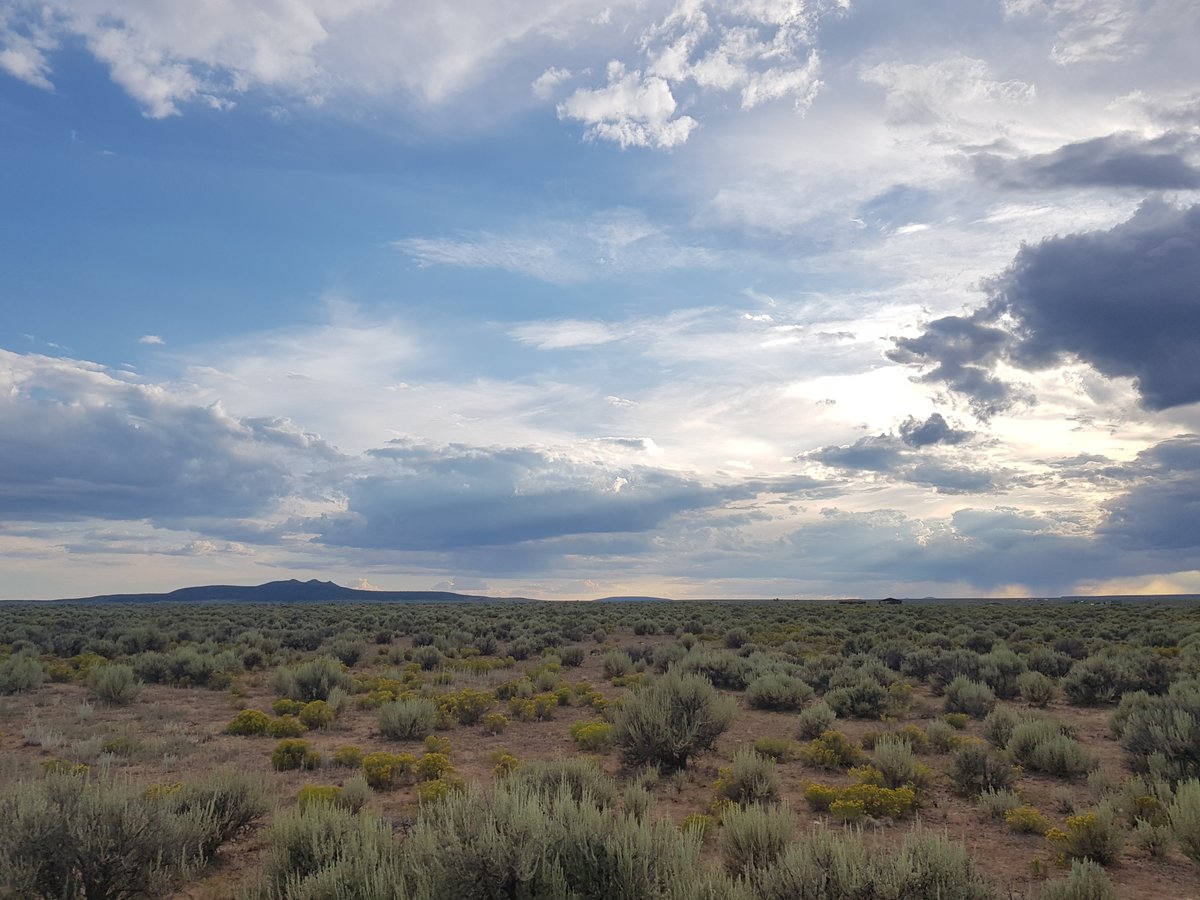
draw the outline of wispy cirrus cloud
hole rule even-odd
[[[679,269],[708,267],[717,263],[717,254],[708,248],[683,241],[635,210],[615,209],[590,216],[582,222],[563,220],[542,220],[531,226],[519,226],[510,233],[477,232],[448,237],[411,237],[395,241],[392,245],[421,265],[503,270],[551,282],[574,282],[600,278],[617,278]]]

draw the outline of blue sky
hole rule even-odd
[[[434,587],[560,598],[649,593],[674,596],[990,595],[1200,590],[1200,105],[1194,57],[1200,14],[1187,0],[1001,0],[971,3],[804,0],[440,3],[200,0],[184,7],[133,0],[16,0],[0,13],[0,598],[50,597],[298,576],[397,589]]]

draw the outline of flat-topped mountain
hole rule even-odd
[[[116,594],[77,598],[63,598],[56,602],[105,603],[203,602],[262,603],[301,603],[342,601],[365,602],[497,602],[497,598],[443,591],[380,591],[349,588],[327,581],[290,579],[249,586],[227,585],[210,585],[187,587],[164,593]],[[529,601],[525,598],[501,598],[505,601]]]

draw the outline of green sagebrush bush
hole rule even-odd
[[[766,806],[755,803],[746,806],[729,808],[721,815],[718,842],[722,860],[727,871],[735,875],[770,866],[783,854],[795,831],[796,818],[785,803]]]
[[[1090,860],[1073,860],[1068,877],[1048,882],[1040,895],[1040,900],[1116,900],[1116,892],[1103,868],[1098,864]]]
[[[616,742],[621,748],[626,761],[634,765],[657,765],[669,770],[685,768],[690,758],[699,753],[712,748],[718,736],[726,730],[738,713],[734,700],[721,696],[705,678],[671,670],[625,698],[613,719]]]
[[[774,760],[761,756],[753,750],[743,749],[735,752],[730,766],[720,769],[715,786],[716,801],[719,805],[730,804],[745,806],[752,803],[770,803],[779,799],[781,782]]]
[[[1047,840],[1061,851],[1065,859],[1088,859],[1105,866],[1117,861],[1127,837],[1113,808],[1104,801],[1096,807],[1078,815],[1067,817],[1065,829],[1051,828],[1046,834]]]
[[[715,687],[731,690],[744,690],[755,675],[752,665],[747,659],[727,650],[708,650],[694,649],[674,665],[675,670],[682,674],[695,674],[703,676]]]
[[[384,703],[379,709],[379,728],[381,733],[390,738],[401,740],[422,740],[435,729],[438,716],[438,708],[433,701],[421,698]]]
[[[562,648],[559,652],[559,656],[564,666],[574,668],[581,666],[585,657],[585,652],[582,646],[575,645],[571,645]]]
[[[1017,695],[1019,688],[1019,678],[1026,670],[1026,664],[1016,653],[1005,647],[999,647],[979,657],[979,680],[990,687],[996,696],[1002,699],[1011,699]]]
[[[1033,671],[1026,671],[1017,678],[1017,688],[1022,699],[1031,706],[1043,708],[1053,700],[1057,692],[1054,680],[1041,672]]]
[[[308,811],[312,806],[321,804],[335,806],[356,813],[373,797],[373,791],[365,778],[360,774],[347,780],[344,786],[330,785],[306,785],[300,789],[297,795],[297,807],[302,813]]]
[[[6,659],[0,660],[0,694],[11,694],[32,691],[38,688],[44,680],[44,669],[37,656],[30,652],[19,652]]]
[[[823,700],[839,717],[854,718],[878,719],[886,712],[890,698],[887,688],[874,678],[866,677],[857,679],[852,685],[831,690],[824,695]]]
[[[974,870],[963,848],[941,836],[918,830],[909,834],[897,850],[867,850],[859,834],[816,831],[793,843],[769,866],[749,870],[748,877],[759,900],[844,900],[848,898],[888,898],[894,900],[990,900],[996,893]]]
[[[757,740],[754,745],[755,752],[760,755],[779,762],[788,762],[799,757],[800,743],[790,739],[765,737]]]
[[[1168,808],[1167,813],[1171,829],[1182,852],[1195,863],[1200,865],[1200,780],[1192,779],[1180,783],[1176,789],[1174,798]]]
[[[983,718],[995,707],[996,699],[994,692],[988,685],[972,680],[964,676],[958,676],[949,682],[944,691],[945,711],[949,713],[963,713],[975,718]]]
[[[749,704],[752,708],[784,711],[801,710],[813,700],[815,693],[812,687],[798,677],[774,673],[761,676],[748,685],[746,693]]]
[[[1009,811],[1022,805],[1021,797],[1010,789],[984,789],[978,796],[977,805],[983,819],[1003,819]]]
[[[961,739],[955,728],[945,721],[939,720],[933,720],[926,726],[925,733],[931,751],[938,753],[948,753],[960,744]]]
[[[68,775],[52,775],[38,782],[20,782],[0,796],[0,884],[15,897],[102,900],[161,896],[206,862],[218,847],[257,820],[267,809],[262,783],[242,776],[218,774],[198,782],[147,792],[128,784]]]
[[[618,793],[616,783],[604,773],[593,760],[582,758],[565,758],[567,759],[530,761],[515,769],[507,778],[512,787],[521,787],[546,800],[565,792],[576,805],[590,803],[601,808],[608,808],[614,803]]]
[[[891,789],[908,786],[919,792],[926,790],[933,779],[931,770],[917,762],[911,744],[900,738],[882,738],[876,742],[872,758],[872,766],[881,774],[883,786]]]
[[[87,687],[102,702],[108,705],[128,705],[134,701],[142,689],[142,684],[137,678],[132,668],[123,664],[110,663],[92,668],[87,678]]]
[[[633,670],[633,661],[629,654],[621,650],[615,649],[607,652],[602,659],[604,676],[610,679],[627,675]]]
[[[273,768],[278,771],[285,771],[297,769],[314,769],[319,767],[321,762],[321,755],[312,745],[309,741],[298,739],[285,739],[280,741],[272,752],[271,759]]]
[[[859,747],[841,731],[825,731],[799,750],[799,758],[808,766],[826,769],[845,769],[863,762],[868,758]]]
[[[282,669],[277,672],[274,679],[274,688],[285,698],[306,703],[315,700],[328,700],[330,691],[336,687],[351,693],[354,689],[354,679],[344,671],[339,660],[331,656],[323,656],[306,662],[294,669]]]
[[[986,716],[983,723],[983,735],[988,742],[1002,750],[1006,747],[1013,730],[1019,722],[1027,721],[1025,717],[1006,707],[997,707]]]
[[[797,719],[797,736],[804,739],[812,739],[833,728],[838,715],[823,700],[801,711]]]
[[[987,790],[1002,790],[1010,787],[1014,779],[1013,769],[1009,761],[995,751],[979,743],[972,742],[960,746],[954,753],[951,760],[950,777],[956,791],[963,796],[975,796]]]
[[[1128,764],[1137,772],[1149,773],[1174,783],[1184,779],[1200,777],[1200,682],[1188,681],[1174,684],[1165,696],[1152,696],[1144,692],[1134,692],[1123,697],[1111,720],[1111,726],[1125,752]]]
[[[743,889],[699,865],[700,833],[601,809],[589,800],[579,805],[566,790],[547,796],[507,779],[490,795],[474,789],[453,793],[423,808],[405,841],[395,842],[389,829],[374,817],[353,815],[329,806],[316,806],[304,814],[281,815],[272,829],[262,882],[249,896],[263,900],[290,898],[357,900],[450,900],[491,897],[572,897],[580,900],[678,898],[749,900]]]
[[[1050,721],[1034,719],[1020,722],[1014,726],[1005,747],[1016,762],[1029,770],[1066,778],[1082,777],[1097,767],[1097,761],[1075,739],[1063,733],[1057,725]]]

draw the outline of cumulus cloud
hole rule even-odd
[[[921,448],[934,446],[940,442],[950,445],[966,440],[971,433],[952,430],[936,412],[923,424],[911,418],[902,423],[900,437],[889,433],[861,437],[849,445],[833,445],[803,454],[797,459],[816,462],[852,477],[857,473],[870,473],[894,481],[932,488],[940,494],[993,493],[1007,489],[1013,480],[1013,472],[994,467],[982,468],[971,464],[966,457],[932,453]]]
[[[614,58],[607,67],[607,85],[598,88],[580,87],[556,108],[560,117],[584,123],[586,137],[613,141],[624,147],[670,148],[685,142],[699,123],[690,115],[678,114],[677,91],[686,90],[697,96],[737,91],[742,110],[772,101],[790,98],[796,111],[804,113],[820,91],[820,56],[812,46],[821,17],[843,10],[843,4],[826,2],[740,3],[733,5],[679,0],[663,19],[642,31],[639,42],[642,54],[636,67]]]
[[[940,413],[933,412],[924,422],[910,416],[899,426],[900,438],[908,447],[919,448],[935,444],[954,445],[962,443],[972,436],[973,432],[951,427]]]
[[[1146,201],[1133,217],[1109,230],[1066,235],[1023,247],[1007,270],[986,285],[990,301],[969,316],[947,316],[928,323],[918,337],[897,339],[888,355],[892,360],[925,368],[920,380],[940,384],[968,399],[976,415],[983,419],[1012,407],[1021,391],[993,373],[999,361],[1031,372],[1082,360],[1107,378],[1131,378],[1145,408],[1157,411],[1200,401],[1200,370],[1195,365],[1200,349],[1200,206],[1180,209],[1160,201]]]
[[[612,59],[606,86],[580,88],[558,106],[560,116],[585,123],[587,136],[634,146],[667,148],[684,142],[698,121],[678,112],[675,89],[685,85],[700,91],[738,91],[743,108],[787,97],[804,110],[819,88],[817,55],[807,50],[818,15],[841,8],[834,2],[706,4],[682,0],[662,18],[663,3],[644,4],[635,0],[567,0],[551,4],[532,4],[518,0],[447,0],[432,7],[380,3],[375,0],[299,0],[284,4],[266,0],[249,0],[234,7],[219,0],[198,0],[181,9],[143,0],[17,0],[0,13],[0,70],[41,88],[51,88],[55,50],[62,46],[81,46],[109,70],[110,77],[154,119],[180,114],[191,103],[226,109],[256,90],[274,93],[271,108],[281,110],[280,101],[320,105],[331,97],[407,97],[433,105],[460,97],[498,71],[525,70],[530,60],[603,47]],[[549,101],[572,70],[552,64],[531,82],[535,97]],[[620,60],[637,55],[641,61],[627,65]]]
[[[140,337],[139,339],[139,343],[147,345],[162,345],[165,343],[162,337],[157,335],[148,334]]]
[[[969,316],[947,316],[928,322],[920,336],[896,338],[894,348],[887,352],[888,358],[896,362],[929,368],[919,378],[920,382],[943,385],[950,391],[966,398],[974,415],[981,420],[986,420],[1030,399],[1026,392],[994,375],[989,369],[1002,359],[1011,341],[1010,332],[989,322],[991,310]]]
[[[1168,133],[1152,139],[1120,133],[1065,145],[1051,152],[1026,156],[1004,157],[993,152],[977,152],[969,158],[975,175],[988,185],[1001,190],[1037,190],[1094,187],[1137,188],[1149,190],[1192,189],[1200,188],[1200,168],[1195,161],[1200,152],[1200,142],[1195,136],[1176,133]]]
[[[626,71],[622,63],[615,61],[608,66],[608,86],[596,89],[580,88],[558,106],[558,117],[578,120],[587,126],[586,137],[616,141],[622,148],[633,147],[669,148],[685,142],[698,123],[690,116],[675,116],[677,104],[667,80],[656,77],[644,77],[641,71]]]
[[[558,85],[571,78],[572,74],[570,70],[559,67],[552,67],[547,69],[533,81],[531,87],[535,96],[543,100],[549,100],[553,95]]]
[[[0,23],[0,65],[16,76],[46,88],[51,71],[49,51],[59,44],[82,44],[151,118],[179,114],[187,104],[199,102],[226,107],[252,90],[268,89],[305,102],[320,102],[324,97],[349,91],[369,95],[406,94],[427,102],[439,102],[476,84],[491,67],[510,63],[538,47],[578,38],[593,27],[588,20],[605,7],[624,8],[622,0],[574,0],[553,4],[531,4],[516,0],[447,0],[432,7],[379,3],[374,0],[298,0],[284,4],[269,0],[247,0],[234,6],[215,0],[168,6],[148,0],[16,0]]]

